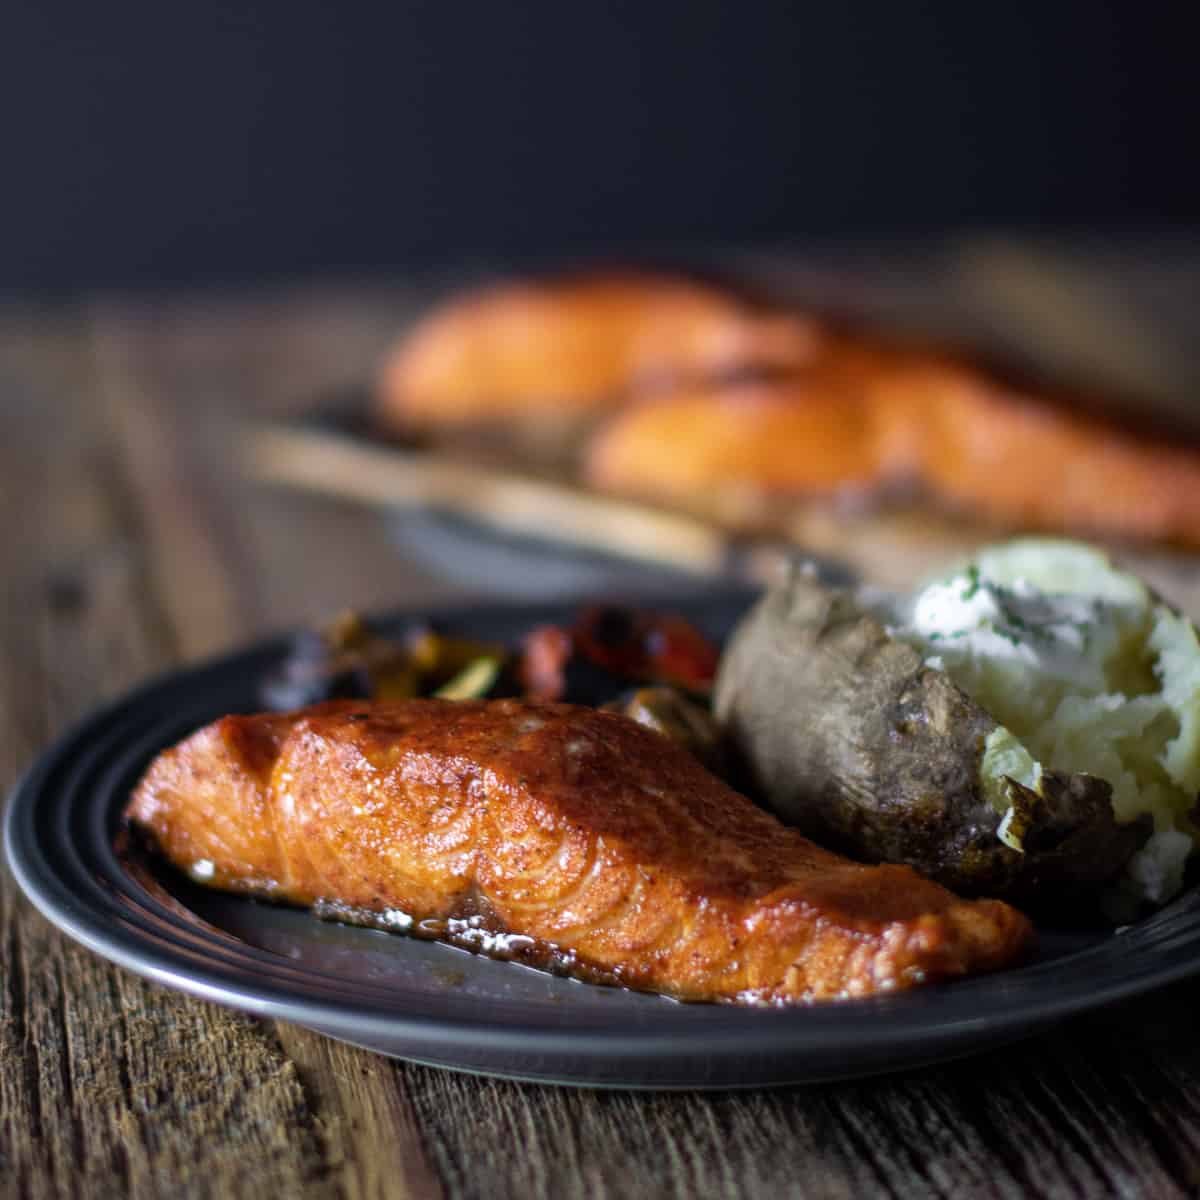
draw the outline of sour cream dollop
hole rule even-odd
[[[1027,682],[1039,687],[1047,683],[1065,685],[1077,692],[1100,695],[1106,688],[1106,665],[1117,651],[1132,614],[1106,599],[1088,595],[1047,593],[1020,577],[1007,586],[984,577],[976,566],[950,578],[933,583],[912,597],[910,613],[891,632],[925,651],[927,664],[969,681],[977,668],[1019,672]]]

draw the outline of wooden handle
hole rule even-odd
[[[767,583],[794,551],[782,543],[741,543],[722,530],[699,519],[593,493],[563,484],[490,468],[424,451],[368,444],[348,436],[276,425],[248,431],[245,455],[247,469],[254,477],[370,504],[431,507],[463,516],[507,533],[554,540],[700,575]]]

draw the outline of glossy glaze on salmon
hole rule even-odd
[[[413,700],[394,703],[342,701],[285,714],[225,717],[157,757],[139,785],[126,812],[174,863],[210,885],[308,906],[324,902],[378,914],[385,925],[464,920],[475,930],[524,936],[582,975],[689,999],[774,1004],[879,993],[1005,966],[1020,954],[1032,933],[1025,917],[999,901],[965,901],[902,866],[861,866],[818,847],[722,783],[681,748],[621,715],[561,703]]]

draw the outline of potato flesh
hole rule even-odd
[[[1029,767],[1020,750],[1042,767],[1099,776],[1112,784],[1114,813],[1120,822],[1151,813],[1158,833],[1177,829],[1197,836],[1190,814],[1200,787],[1200,647],[1193,624],[1153,598],[1140,580],[1115,568],[1099,550],[1073,543],[1025,540],[983,551],[975,561],[978,577],[1003,589],[1031,585],[1042,593],[1093,597],[1099,618],[1088,646],[1092,659],[1069,679],[1038,672],[1013,654],[991,654],[986,639],[975,639],[982,650],[945,653],[947,642],[923,638],[902,627],[896,634],[926,653],[1013,735],[1016,745],[999,735],[984,757],[982,772],[985,791],[998,796],[997,780],[1008,774],[1029,786]]]

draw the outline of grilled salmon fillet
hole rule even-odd
[[[1200,454],[1194,445],[1136,432],[1068,401],[1014,386],[965,362],[928,354],[882,356],[872,368],[856,358],[850,370],[843,369],[844,347],[797,376],[673,390],[650,402],[621,408],[589,442],[584,470],[589,483],[602,489],[724,512],[772,497],[799,497],[845,490],[862,493],[914,484],[953,508],[1010,526],[1167,542],[1192,547],[1200,545]]]
[[[698,378],[743,369],[795,369],[811,359],[817,340],[813,323],[802,316],[762,309],[727,289],[681,277],[645,272],[603,272],[550,280],[507,283],[473,292],[434,311],[405,337],[385,363],[380,382],[380,416],[387,424],[407,430],[446,431],[481,422],[528,419],[541,422],[569,419],[583,412],[613,405],[626,392],[641,385]]]
[[[619,714],[571,705],[522,702],[413,700],[396,702],[333,702],[288,714],[224,717],[156,758],[136,790],[125,814],[178,866],[214,886],[307,906],[323,901],[381,916],[385,924],[443,929],[444,923],[521,936],[578,974],[683,998],[771,1005],[875,994],[1005,966],[1021,953],[1032,935],[1027,918],[998,900],[965,901],[905,867],[859,865],[814,845],[711,775],[681,747]]]

